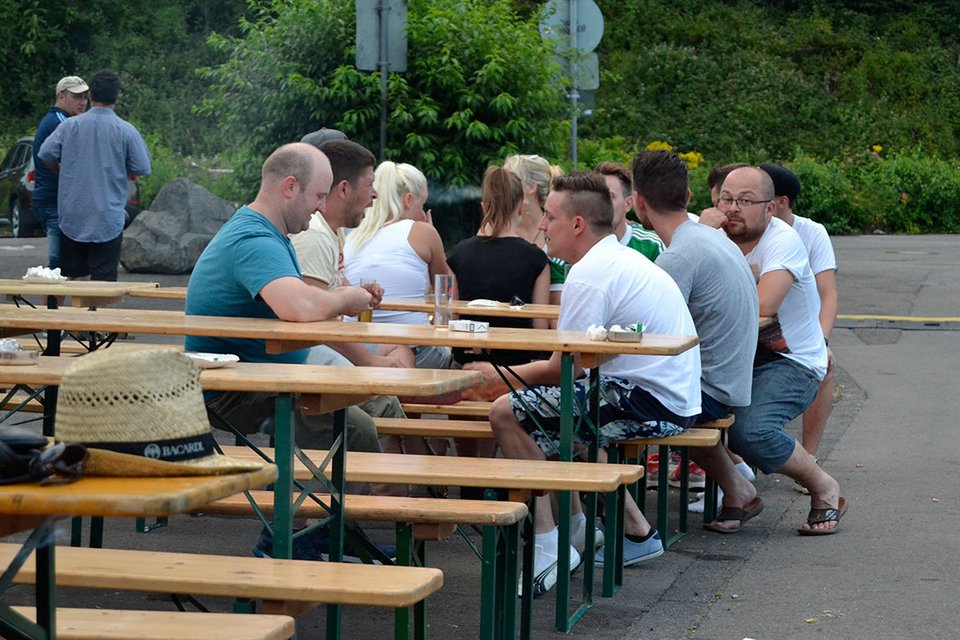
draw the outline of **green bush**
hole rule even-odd
[[[831,234],[841,234],[880,231],[899,233],[960,233],[960,174],[956,163],[929,157],[917,149],[887,153],[875,146],[855,156],[822,162],[798,152],[793,161],[785,163],[800,179],[802,187],[796,211],[823,223]]]

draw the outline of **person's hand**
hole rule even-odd
[[[464,390],[462,395],[465,400],[492,401],[510,391],[510,390],[500,377],[492,364],[488,362],[472,362],[464,365],[463,370],[478,371],[483,375],[483,379],[479,384]]]
[[[345,286],[330,292],[337,297],[340,304],[340,311],[343,315],[354,316],[369,308],[372,300],[371,294],[365,289],[359,287]]]
[[[424,211],[424,221],[428,224],[433,225],[432,214],[432,209],[428,209]]]
[[[381,356],[377,356],[373,366],[396,368],[407,368],[407,364],[400,358],[390,355],[385,355]]]
[[[727,222],[727,218],[726,214],[716,207],[710,207],[712,208],[705,209],[701,212],[699,222],[714,228],[722,229]]]
[[[368,281],[361,279],[359,286],[371,294],[372,300],[370,307],[375,309],[379,307],[383,297],[384,291],[383,287],[377,281],[373,280]]]

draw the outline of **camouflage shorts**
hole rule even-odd
[[[619,378],[600,376],[599,443],[602,448],[612,441],[636,438],[665,437],[678,434],[693,424],[694,419],[677,416],[663,407],[661,403],[648,392],[635,384]],[[511,392],[511,403],[514,414],[524,429],[548,456],[554,455],[559,451],[560,435],[560,386],[537,386]],[[583,446],[592,442],[595,437],[594,429],[584,420],[578,420],[587,405],[587,381],[577,381],[574,386],[573,414],[574,418],[574,444]]]

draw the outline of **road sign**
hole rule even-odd
[[[573,47],[584,52],[589,52],[596,48],[602,38],[604,27],[604,21],[602,13],[594,0],[575,0],[576,26],[574,30],[576,38]],[[541,36],[545,39],[555,39],[561,51],[571,46],[571,0],[550,0],[545,5],[544,16],[539,25]]]
[[[390,72],[405,72],[407,68],[407,0],[356,0],[356,65],[359,70],[375,71],[381,69],[381,62],[385,62]]]

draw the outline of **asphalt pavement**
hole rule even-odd
[[[792,481],[766,475],[756,481],[767,508],[738,534],[723,536],[703,531],[694,517],[690,535],[660,558],[625,571],[625,589],[613,599],[599,598],[570,635],[601,640],[640,639],[755,640],[960,638],[960,610],[954,602],[960,590],[960,502],[954,493],[960,486],[960,443],[952,417],[960,414],[960,389],[955,368],[960,347],[960,236],[860,236],[833,238],[839,262],[840,313],[852,316],[896,316],[896,320],[841,319],[830,340],[839,366],[834,409],[819,453],[825,469],[838,479],[850,506],[837,535],[812,539],[795,535],[809,507],[809,499],[794,491]],[[134,533],[132,523],[118,519],[107,524],[106,546],[247,555],[259,528],[253,520],[178,516],[165,528],[146,534]],[[430,636],[435,640],[478,637],[479,562],[460,539],[432,544],[429,563],[444,569],[445,585],[429,602]],[[172,605],[161,596],[62,589],[61,605],[169,609]],[[18,277],[45,260],[45,240],[0,238],[0,277]],[[387,638],[393,633],[388,613],[352,607],[344,612],[344,638]],[[535,637],[554,637],[552,593],[536,606]],[[322,638],[323,612],[319,609],[298,619],[300,638]],[[157,280],[167,285],[185,285],[187,277],[136,274],[120,279]],[[31,590],[15,586],[3,600],[30,603]],[[139,300],[123,303],[132,307],[173,308],[170,302]],[[371,536],[384,542],[392,538],[391,527],[370,525]],[[214,610],[230,611],[231,602],[216,599],[204,603]]]

